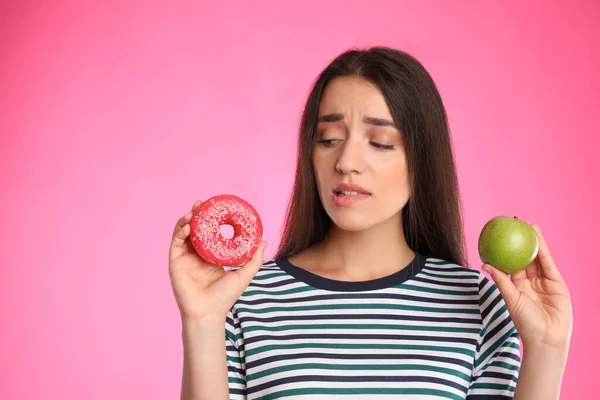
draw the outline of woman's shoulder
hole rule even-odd
[[[276,259],[267,259],[263,261],[263,262],[257,271],[253,280],[258,276],[266,274],[281,273],[283,274],[284,272],[279,266]],[[239,269],[244,267],[243,263],[242,265],[238,265],[231,267],[226,268],[227,271],[235,271]]]
[[[480,270],[474,267],[460,264],[443,259],[430,256],[426,256],[424,264],[421,273],[429,278],[445,279],[457,282],[462,281],[466,285],[470,284],[475,291],[475,285],[481,297],[488,291],[498,291],[495,283],[490,279]]]
[[[432,256],[424,256],[425,261],[423,268],[424,270],[428,270],[441,272],[452,275],[459,275],[467,277],[471,277],[479,279],[484,276],[479,270],[472,267],[460,264],[450,261]]]
[[[442,259],[433,257],[427,257],[422,273],[426,280],[431,282],[435,281],[440,284],[453,284],[455,290],[463,290],[477,302],[482,316],[490,314],[490,310],[499,310],[503,308],[505,303],[497,286],[493,280],[489,278],[481,271],[473,267],[462,265]]]

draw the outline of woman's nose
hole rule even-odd
[[[364,153],[360,143],[358,143],[348,140],[342,145],[336,165],[336,170],[344,174],[358,173],[362,173],[364,169]]]

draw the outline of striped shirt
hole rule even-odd
[[[346,282],[325,278],[292,265],[287,259],[269,260],[263,264],[247,288],[228,313],[225,332],[230,399],[406,398],[415,399],[509,399],[513,397],[520,366],[519,337],[496,285],[476,270],[417,253],[413,261],[399,272],[382,278],[363,282]]]

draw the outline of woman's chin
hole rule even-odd
[[[369,221],[362,217],[358,215],[330,215],[331,218],[336,227],[344,231],[357,232],[363,231],[375,225],[375,221]]]
[[[335,206],[326,207],[326,211],[335,226],[344,231],[353,232],[357,232],[369,230],[377,226],[382,226],[390,223],[395,226],[401,221],[401,210],[389,214],[380,212],[376,210],[360,210],[345,208],[339,208]]]

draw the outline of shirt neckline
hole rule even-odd
[[[353,282],[355,281],[345,281],[326,278],[298,267],[292,264],[287,257],[274,260],[278,267],[301,282],[319,289],[331,291],[353,292],[377,290],[393,287],[401,284],[412,278],[422,270],[425,265],[426,257],[420,253],[416,252],[414,257],[404,268],[393,274],[372,280]]]

